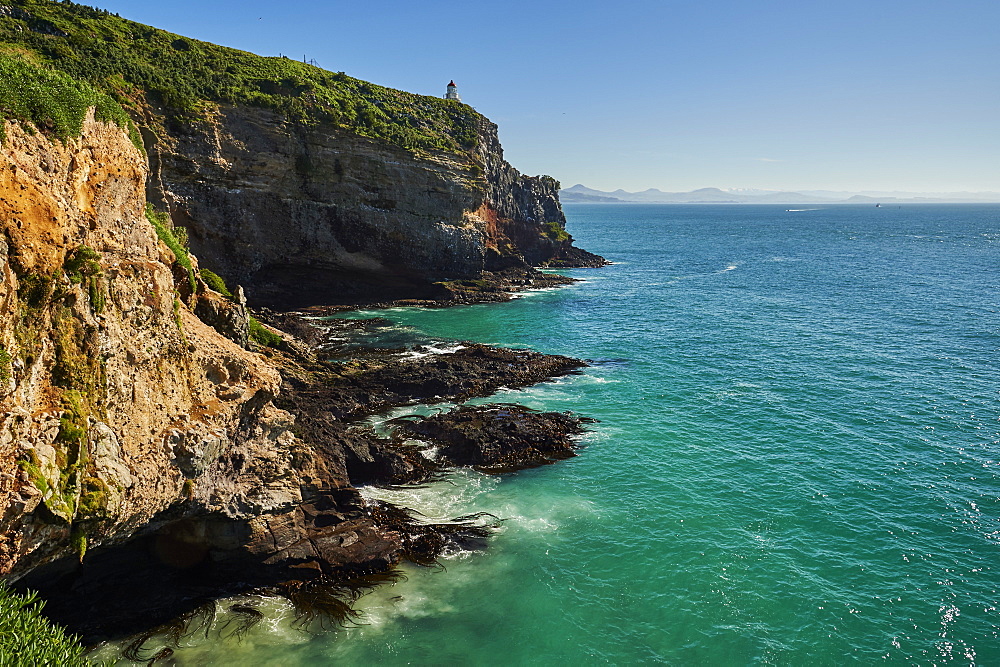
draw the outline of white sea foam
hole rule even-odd
[[[563,289],[568,286],[559,286],[555,287],[547,287],[531,288],[521,291],[509,293],[510,299],[518,299],[540,294],[558,291]]]
[[[578,383],[583,384],[588,382],[595,384],[616,384],[621,382],[622,380],[606,378],[594,375],[583,375]]]
[[[428,520],[445,521],[449,519],[479,511],[476,507],[476,501],[480,495],[492,491],[499,483],[499,479],[473,470],[463,469],[449,473],[442,481],[418,487],[396,487],[387,489],[373,486],[362,487],[360,491],[363,498],[381,500],[419,511]]]
[[[412,415],[418,415],[424,417],[434,415],[454,408],[458,404],[451,402],[442,402],[434,404],[422,404],[398,407],[386,413],[372,416],[364,420],[364,423],[371,425],[379,435],[385,436],[391,428],[386,423],[397,418]]]
[[[441,344],[435,345],[423,345],[416,349],[404,352],[402,357],[414,359],[437,355],[452,354],[466,347],[460,344]]]

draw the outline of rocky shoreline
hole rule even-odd
[[[435,283],[423,299],[415,297],[381,301],[352,301],[341,304],[313,305],[302,308],[296,312],[314,317],[328,317],[358,308],[377,309],[411,306],[434,308],[444,308],[460,305],[471,305],[487,303],[503,303],[516,298],[519,293],[530,290],[556,288],[576,283],[577,279],[556,273],[549,273],[533,267],[515,267],[496,272],[485,271],[476,279],[459,279]],[[550,269],[573,268],[599,268],[610,263],[604,258],[574,247],[580,256],[573,261],[565,260],[553,261],[543,268]],[[288,326],[294,327],[283,312],[262,307],[254,310],[263,314],[262,318],[277,327]]]
[[[263,516],[258,521],[234,522],[220,516],[186,517],[176,522],[158,517],[167,527],[124,545],[92,551],[82,565],[61,562],[35,570],[17,585],[38,590],[47,601],[46,615],[90,644],[133,636],[128,657],[145,660],[169,655],[171,633],[188,629],[222,598],[252,591],[289,598],[302,615],[319,614],[339,623],[350,617],[351,596],[392,576],[394,566],[403,560],[429,566],[446,550],[484,548],[496,517],[465,517],[448,523],[425,523],[403,508],[364,500],[356,488],[369,484],[389,486],[426,483],[457,467],[471,467],[490,474],[501,474],[574,456],[575,440],[590,419],[567,413],[546,413],[511,404],[464,405],[430,417],[409,416],[389,421],[387,433],[378,433],[366,419],[406,405],[454,403],[490,396],[501,388],[523,387],[578,372],[588,364],[569,357],[463,342],[446,352],[421,356],[365,345],[342,349],[345,336],[388,325],[385,319],[316,321],[316,310],[305,313],[260,312],[262,319],[282,326],[283,344],[267,352],[283,379],[274,405],[295,415],[295,436],[312,447],[299,469],[310,491],[292,510]],[[319,612],[310,606],[319,597],[327,603]]]
[[[490,516],[428,525],[399,508],[363,501],[357,485],[420,483],[457,464],[502,470],[555,460],[569,453],[580,420],[484,406],[426,426],[444,457],[428,457],[407,423],[376,432],[365,419],[401,406],[482,399],[504,386],[524,386],[580,370],[579,360],[467,343],[445,354],[403,354],[379,341],[380,321],[322,324],[321,318],[362,306],[443,306],[506,301],[516,291],[560,286],[573,280],[532,267],[602,266],[606,261],[573,245],[553,177],[523,175],[505,160],[495,125],[465,105],[388,90],[338,74],[309,69],[313,87],[381,117],[391,99],[393,132],[322,111],[314,94],[285,90],[282,80],[247,79],[253,94],[237,101],[210,85],[216,62],[255,63],[239,71],[283,69],[293,64],[193,42],[71,3],[33,3],[4,16],[5,58],[23,103],[2,113],[0,175],[0,580],[18,590],[38,589],[51,617],[91,642],[159,629],[173,637],[223,596],[263,587],[289,597],[304,616],[349,614],[349,600],[405,560],[428,564],[445,549],[483,545]],[[92,34],[84,24],[128,36],[130,59],[87,48]],[[121,98],[116,76],[85,84],[79,72],[118,72],[130,93]],[[76,99],[63,125],[52,126],[51,104]],[[128,658],[166,658],[170,645],[148,652],[140,640]],[[60,42],[60,56],[34,62],[30,53]],[[175,108],[175,79],[193,96]],[[469,437],[472,423],[483,423],[481,437]],[[250,310],[262,306],[305,314]]]

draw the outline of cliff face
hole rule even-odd
[[[279,374],[260,355],[244,350],[201,322],[178,298],[169,252],[144,216],[146,161],[119,127],[96,122],[89,116],[81,137],[63,145],[6,122],[6,138],[0,156],[0,471],[0,574],[15,576],[54,559],[81,553],[86,547],[128,540],[138,528],[155,526],[167,509],[184,503],[181,512],[242,517],[288,508],[300,500],[297,473],[290,464],[295,443],[290,416],[270,403],[280,384]]]
[[[274,112],[245,106],[222,106],[203,121],[169,128],[168,134],[149,146],[154,167],[150,198],[162,200],[170,210],[175,224],[188,228],[192,248],[202,261],[229,281],[249,286],[249,299],[281,306],[435,296],[433,281],[477,277],[482,271],[536,265],[570,257],[571,239],[564,231],[565,221],[558,199],[558,182],[548,177],[524,177],[504,160],[494,124],[482,119],[477,149],[470,153],[412,151],[331,127],[294,124]]]
[[[505,160],[495,124],[483,118],[480,128],[477,158],[484,167],[484,177],[479,217],[487,222],[485,238],[488,270],[521,264],[540,265],[563,255],[572,240],[565,232],[565,218],[558,197],[559,183],[550,177],[530,177],[522,175]]]
[[[478,278],[481,272],[519,268],[530,281],[530,265],[600,265],[603,260],[573,247],[558,200],[558,183],[549,177],[524,177],[504,160],[495,126],[469,106],[459,102],[393,90],[283,57],[264,57],[176,35],[77,4],[35,0],[3,0],[10,6],[0,6],[0,42],[20,69],[30,62],[56,69],[72,81],[88,81],[96,88],[91,104],[107,111],[123,100],[141,127],[152,173],[148,195],[155,204],[170,211],[174,223],[190,230],[191,246],[205,264],[231,282],[247,286],[250,300],[277,306],[373,301],[410,297],[449,297],[449,289],[432,285],[437,281]],[[34,116],[29,104],[14,116],[47,123],[62,112]],[[15,94],[0,105],[9,111],[23,106]],[[65,126],[58,136],[76,134]]]

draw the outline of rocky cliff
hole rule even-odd
[[[0,8],[0,75],[0,118],[0,155],[0,579],[43,589],[53,614],[74,614],[80,632],[126,631],[132,622],[172,619],[190,604],[251,585],[329,578],[356,571],[382,571],[404,557],[427,563],[450,541],[483,537],[481,527],[418,525],[395,509],[364,503],[354,484],[421,480],[439,468],[417,452],[354,422],[395,406],[489,395],[504,386],[525,386],[581,367],[580,361],[475,345],[441,359],[393,357],[327,364],[298,341],[268,332],[278,348],[261,351],[248,338],[253,326],[240,288],[228,299],[201,279],[199,264],[246,288],[248,300],[280,307],[455,296],[441,281],[484,283],[483,272],[506,272],[528,282],[535,265],[600,265],[604,260],[572,246],[553,178],[523,176],[504,160],[495,125],[462,104],[390,91],[283,59],[266,59],[188,40],[75,4],[12,0]],[[189,97],[211,89],[213,57],[227,63],[225,96],[267,104]],[[154,584],[158,617],[121,605],[134,586]],[[176,66],[171,79],[134,55],[144,48]],[[287,323],[311,336],[309,324],[286,312]],[[285,78],[259,79],[268,66]],[[94,87],[81,82],[82,73],[94,71]],[[184,229],[194,256],[175,236]]]
[[[342,365],[322,363],[289,341],[289,353],[248,351],[246,315],[238,299],[226,300],[197,277],[197,259],[182,250],[146,204],[147,160],[120,126],[96,121],[91,110],[78,137],[59,142],[14,122],[5,122],[0,162],[0,495],[0,578],[42,590],[53,616],[94,641],[166,621],[207,600],[251,586],[342,577],[344,572],[381,572],[404,557],[426,563],[450,543],[479,544],[486,531],[471,525],[421,525],[394,509],[363,503],[354,484],[420,481],[440,468],[398,440],[384,439],[356,421],[375,412],[430,400],[460,401],[572,372],[582,361],[475,345],[439,358],[389,357]],[[548,435],[535,428],[523,445],[528,455]],[[571,422],[556,419],[542,426],[559,429]],[[135,586],[143,586],[149,596],[134,597]]]
[[[285,58],[263,57],[176,35],[74,3],[45,0],[5,0],[0,6],[0,41],[9,51],[93,85],[125,106],[140,126],[150,165],[149,200],[169,212],[175,226],[187,228],[192,250],[207,267],[246,289],[250,303],[288,306],[448,296],[435,282],[479,278],[483,271],[522,270],[541,264],[595,266],[604,261],[573,246],[558,199],[559,183],[550,177],[525,177],[504,160],[495,125],[464,103],[389,89]]]
[[[548,177],[525,177],[504,160],[495,125],[481,118],[476,149],[470,152],[414,151],[332,127],[300,125],[271,110],[222,104],[199,121],[176,127],[147,144],[155,167],[150,196],[170,209],[174,224],[187,228],[193,251],[205,263],[228,280],[248,287],[250,301],[283,307],[441,296],[433,282],[479,277],[484,270],[523,269],[555,261],[562,265],[600,265],[601,259],[573,247],[558,198],[559,183]]]
[[[280,384],[278,372],[259,355],[237,346],[200,321],[179,298],[171,265],[174,259],[144,215],[146,161],[120,127],[96,122],[89,116],[80,137],[63,145],[8,121],[0,163],[0,393],[0,572],[9,576],[97,545],[129,539],[139,528],[156,526],[156,516],[183,500],[205,512],[237,517],[272,510],[301,500],[289,463],[295,443],[290,416],[270,403]]]
[[[79,136],[61,143],[15,122],[5,122],[0,171],[0,580],[42,591],[50,615],[93,641],[147,629],[222,595],[251,587],[331,576],[345,568],[353,572],[380,572],[413,551],[432,559],[436,548],[420,536],[435,527],[410,526],[396,515],[364,504],[352,483],[348,465],[411,471],[403,456],[369,432],[352,433],[331,411],[340,409],[329,401],[299,401],[282,375],[290,372],[307,395],[313,371],[248,349],[227,338],[241,306],[213,292],[180,262],[146,212],[147,160],[120,126],[95,121],[91,110]],[[346,374],[336,395],[355,410],[373,394]],[[504,358],[502,376],[487,384],[487,393],[511,381],[518,364]],[[447,528],[459,538],[483,529],[460,526]],[[385,406],[414,401],[415,396],[392,394]],[[406,386],[429,397],[419,380]]]

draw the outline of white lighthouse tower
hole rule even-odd
[[[452,79],[448,85],[446,94],[445,99],[461,101],[461,99],[457,91],[457,87]]]

